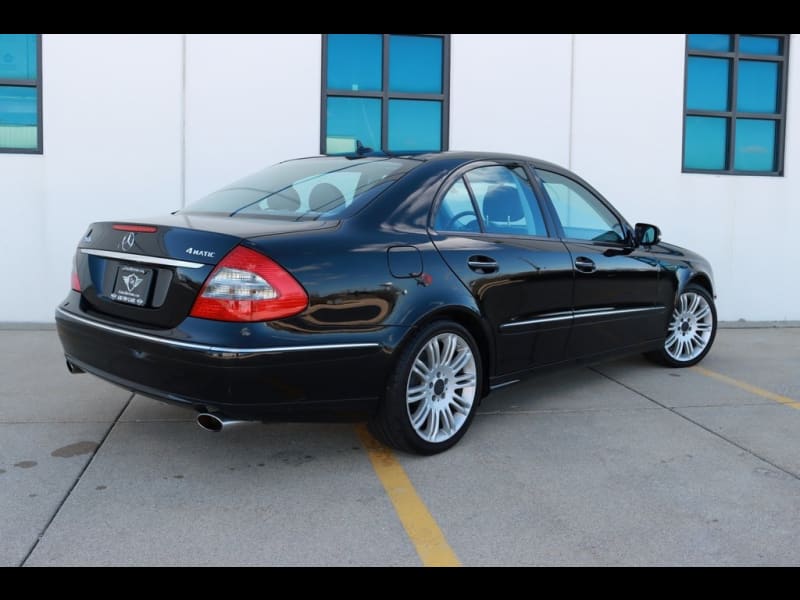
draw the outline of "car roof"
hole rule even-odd
[[[454,159],[469,162],[480,160],[497,160],[527,162],[532,164],[537,167],[550,169],[565,170],[565,168],[557,164],[540,159],[528,156],[510,153],[492,152],[470,151],[445,151],[443,152],[434,152],[417,155],[411,154],[408,156],[433,161],[437,160]]]
[[[530,163],[539,168],[567,173],[570,173],[565,167],[548,161],[527,156],[510,153],[474,151],[411,152],[403,153],[390,153],[379,151],[370,151],[362,154],[326,155],[317,156],[308,158],[346,157],[355,160],[363,158],[388,157],[406,158],[423,162],[431,162],[447,160],[451,161],[455,160],[464,163],[486,160],[516,161]]]

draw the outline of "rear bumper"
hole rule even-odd
[[[85,371],[124,388],[160,400],[204,410],[219,410],[240,418],[275,418],[344,416],[348,413],[362,414],[373,410],[384,389],[394,346],[405,328],[386,327],[376,331],[327,334],[278,331],[263,323],[251,324],[213,322],[190,318],[174,330],[153,332],[118,324],[80,309],[78,296],[56,308],[57,331],[67,359]]]

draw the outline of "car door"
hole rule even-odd
[[[659,265],[647,248],[635,247],[629,228],[599,196],[576,180],[555,172],[537,168],[536,172],[550,202],[551,214],[560,226],[562,238],[571,255],[575,275],[573,304],[574,321],[567,348],[567,357],[580,359],[599,355],[643,343],[663,335],[665,320],[665,307],[657,302],[658,295]]]
[[[572,292],[572,264],[570,255],[562,242],[549,235],[542,207],[531,185],[528,172],[521,165],[480,163],[464,170],[445,184],[433,214],[430,231],[435,246],[453,271],[472,292],[494,333],[495,343],[494,376],[507,375],[536,366],[554,363],[564,360],[569,330]]]

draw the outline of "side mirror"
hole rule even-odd
[[[657,226],[645,223],[636,223],[635,228],[634,235],[636,246],[642,246],[640,245],[649,246],[658,243],[661,239],[661,234],[660,230]]]

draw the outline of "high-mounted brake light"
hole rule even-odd
[[[126,224],[115,224],[111,226],[115,230],[121,231],[149,233],[153,233],[157,231],[157,227],[153,226],[140,225]]]
[[[260,253],[242,246],[237,246],[223,258],[208,277],[190,313],[194,317],[225,321],[264,321],[288,317],[297,314],[306,308],[308,301],[307,294],[297,281],[279,265]]]

